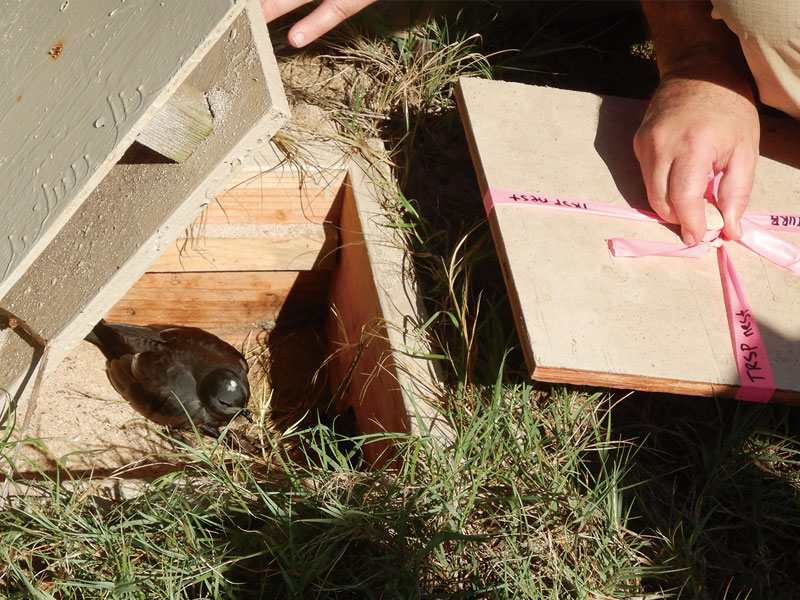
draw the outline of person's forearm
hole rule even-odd
[[[642,1],[642,8],[649,26],[655,48],[659,71],[662,81],[682,77],[713,82],[752,98],[752,92],[747,75],[747,67],[736,35],[728,29],[724,23],[711,17],[711,2],[690,1]]]

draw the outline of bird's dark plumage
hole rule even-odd
[[[169,325],[140,326],[101,321],[86,338],[103,352],[107,360],[106,367],[108,378],[116,390],[142,415],[159,424],[178,427],[189,425],[188,415],[196,426],[216,426],[226,423],[240,411],[249,416],[245,408],[250,395],[246,360],[235,348],[210,333],[198,328]]]

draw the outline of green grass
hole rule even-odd
[[[32,493],[0,508],[0,598],[618,598],[787,599],[800,597],[800,412],[786,406],[755,406],[720,400],[537,386],[528,380],[506,294],[452,95],[452,84],[460,74],[508,76],[610,92],[596,74],[586,75],[585,52],[609,61],[637,19],[629,12],[596,21],[575,21],[568,4],[536,5],[529,22],[518,18],[519,2],[506,18],[475,2],[462,11],[388,38],[355,37],[342,30],[314,50],[333,75],[324,86],[301,86],[285,74],[292,99],[321,105],[337,124],[330,137],[356,151],[368,152],[365,140],[377,134],[387,141],[399,186],[389,209],[395,227],[405,232],[431,319],[425,326],[442,358],[447,394],[440,409],[454,430],[454,438],[391,436],[398,458],[378,472],[361,469],[359,448],[376,438],[346,437],[327,424],[308,422],[281,434],[266,428],[256,436],[266,446],[260,454],[240,453],[224,446],[174,441],[186,469],[155,480],[136,496],[111,498],[93,483],[43,478],[30,483]],[[280,142],[301,155],[304,132],[289,130]],[[7,460],[14,445],[5,439],[1,457]],[[517,54],[494,54],[510,45],[523,49]],[[283,57],[285,67],[298,57]]]
[[[133,499],[107,504],[85,491],[69,492],[58,481],[46,480],[35,486],[44,495],[21,498],[0,513],[1,549],[7,565],[0,567],[0,588],[10,597],[72,598],[323,597],[510,597],[520,594],[551,599],[565,593],[586,597],[589,590],[616,589],[620,598],[640,580],[643,539],[631,531],[623,501],[624,460],[633,449],[610,439],[604,398],[559,392],[545,401],[527,385],[507,387],[498,371],[498,383],[487,389],[474,389],[462,404],[472,411],[454,411],[455,446],[446,448],[432,438],[394,437],[403,464],[393,470],[363,472],[355,469],[345,447],[330,428],[320,425],[295,433],[305,461],[284,452],[287,440],[275,441],[276,461],[260,465],[233,452],[181,444],[188,467],[184,472],[162,477]],[[370,441],[357,437],[356,446]]]

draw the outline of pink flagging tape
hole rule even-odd
[[[768,402],[775,390],[775,382],[762,337],[739,279],[728,253],[722,244],[717,251],[729,325],[736,362],[742,384],[735,399],[756,402]]]
[[[800,214],[794,214],[774,213],[751,211],[747,211],[746,216],[747,220],[766,229],[789,232],[800,233]]]
[[[581,201],[537,194],[523,193],[502,189],[490,188],[484,196],[484,205],[488,217],[495,205],[502,204],[526,205],[554,209],[589,213],[594,215],[637,220],[641,221],[665,223],[656,213],[629,207],[622,207],[601,203]]]
[[[781,238],[750,220],[750,215],[746,212],[740,221],[743,235],[738,242],[770,261],[789,270],[794,273],[800,275],[800,246]]]
[[[607,240],[612,256],[620,257],[665,256],[672,257],[695,258],[706,256],[712,247],[716,247],[734,353],[741,384],[737,399],[756,402],[767,402],[775,392],[775,383],[763,340],[739,279],[724,245],[726,241],[718,231],[709,231],[702,243],[690,247],[680,244],[618,238]],[[642,221],[666,223],[653,212],[630,208],[536,194],[489,188],[482,199],[488,216],[497,204],[530,206]],[[790,231],[789,225],[774,224],[773,214],[746,212],[741,221],[743,233],[741,244],[774,263],[800,275],[800,247],[769,232],[767,228]],[[720,177],[711,174],[706,195],[707,199],[715,199]]]

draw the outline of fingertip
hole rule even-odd
[[[296,48],[301,48],[310,44],[351,16],[366,5],[371,3],[370,1],[336,0],[323,0],[312,12],[298,22],[289,32],[289,43]],[[298,0],[301,5],[312,0]]]
[[[705,234],[687,227],[683,226],[681,228],[681,237],[685,245],[690,246],[694,246],[703,240]]]
[[[742,231],[740,220],[748,205],[752,188],[754,166],[740,161],[732,161],[721,180],[718,192],[719,206],[725,222],[724,233],[729,239],[736,240],[742,238]]]
[[[701,206],[700,212],[683,210],[681,214],[677,214],[681,228],[681,237],[685,244],[689,246],[695,245],[704,239],[707,231],[707,223]]]
[[[307,0],[259,0],[266,24],[281,16],[290,12],[305,3]]]
[[[740,219],[741,215],[736,211],[729,211],[723,214],[724,221],[723,234],[729,239],[735,241],[740,239],[743,234]]]
[[[310,40],[307,40],[307,35],[305,31],[301,29],[296,30],[292,29],[288,36],[289,42],[293,47],[297,48],[301,48],[308,44]]]
[[[681,229],[681,238],[687,246],[693,246],[704,240],[708,229],[708,227],[702,207],[699,213],[692,211],[688,212],[684,211],[683,215],[679,215],[679,221]]]
[[[273,20],[278,16],[274,3],[267,0],[260,0],[260,4],[262,11],[262,13],[266,23],[269,23]]]
[[[726,226],[723,230],[725,237],[733,241],[738,241],[743,236],[741,225],[737,222],[736,224],[730,227],[726,225]]]

